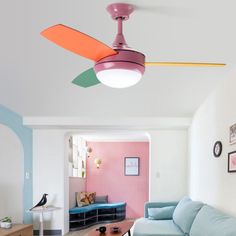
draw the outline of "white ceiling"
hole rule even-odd
[[[236,16],[235,12],[236,6],[236,0],[142,0],[124,1],[137,5],[137,10],[132,15],[129,21],[125,23],[124,28],[126,40],[130,46],[144,53],[147,61],[180,61],[223,62],[230,65],[224,68],[192,68],[148,67],[142,80],[138,85],[125,89],[113,89],[100,85],[85,89],[74,85],[71,82],[77,75],[93,65],[91,61],[69,52],[53,44],[40,36],[42,30],[54,24],[61,23],[75,28],[111,45],[115,36],[116,24],[111,19],[105,9],[108,4],[115,1],[95,0],[42,0],[38,1],[26,0],[1,0],[0,5],[1,12],[0,17],[1,36],[0,43],[0,102],[6,106],[25,116],[158,116],[191,116],[217,84],[227,76],[229,69],[236,64],[236,33],[235,28]]]

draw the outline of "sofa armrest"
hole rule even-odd
[[[177,206],[178,202],[146,202],[144,206],[144,217],[147,218],[148,218],[148,208],[160,208],[168,206]]]

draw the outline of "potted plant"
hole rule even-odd
[[[11,228],[12,226],[12,221],[10,217],[4,217],[4,218],[0,220],[0,227],[5,228]]]

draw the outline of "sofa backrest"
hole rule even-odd
[[[187,235],[189,234],[192,224],[196,216],[201,208],[202,208],[203,204],[202,202],[193,201],[189,198],[188,197],[184,197],[178,204],[175,209],[173,215],[173,219],[174,223],[180,227],[183,232]]]
[[[210,206],[206,205],[204,205],[197,215],[192,225],[190,232],[190,236],[210,235],[211,236],[236,236],[236,218],[231,217]]]

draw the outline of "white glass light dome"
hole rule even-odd
[[[102,70],[96,73],[96,75],[99,81],[105,85],[106,85],[113,88],[126,88],[132,86],[136,84],[140,81],[142,76],[141,72],[133,70],[123,69],[105,69],[107,70]]]

